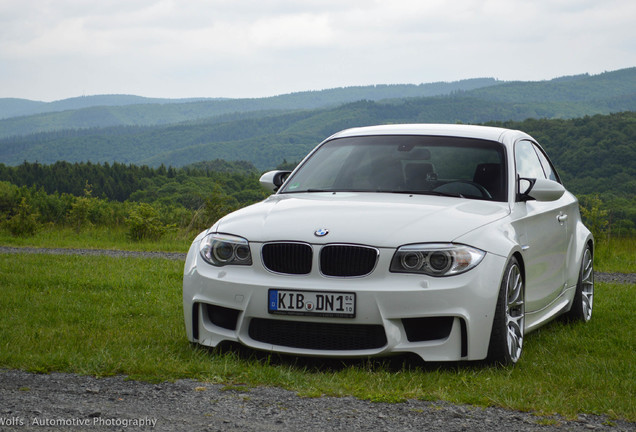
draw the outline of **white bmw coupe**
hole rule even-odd
[[[184,268],[183,303],[187,336],[191,342],[213,347],[228,340],[256,349],[296,355],[346,357],[414,353],[426,361],[484,360],[501,364],[517,363],[522,353],[524,335],[563,313],[571,320],[591,320],[594,286],[592,233],[582,224],[577,199],[566,190],[543,149],[531,136],[519,131],[483,126],[418,124],[366,127],[340,131],[317,146],[293,172],[273,171],[263,175],[260,183],[276,192],[264,201],[227,215],[193,241]]]

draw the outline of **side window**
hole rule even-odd
[[[546,178],[543,168],[532,143],[528,141],[519,141],[515,146],[515,160],[517,173],[520,177],[527,178]]]
[[[542,165],[547,178],[560,183],[560,181],[552,165],[545,154],[542,151],[542,150],[535,145],[534,147]]]

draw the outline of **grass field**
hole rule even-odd
[[[183,322],[181,292],[182,262],[169,260],[15,254],[0,254],[0,366],[38,372],[62,371],[100,376],[124,374],[136,379],[155,381],[190,378],[232,386],[240,384],[278,386],[296,391],[302,396],[350,395],[375,401],[401,401],[412,398],[502,407],[536,412],[540,417],[558,413],[572,419],[579,413],[603,414],[636,422],[634,373],[636,368],[633,312],[636,308],[635,285],[597,283],[594,316],[589,324],[566,325],[558,321],[527,336],[522,360],[514,368],[497,368],[463,364],[429,365],[414,361],[371,360],[340,362],[324,362],[258,354],[237,350],[219,352],[192,347],[186,340]]]
[[[611,272],[636,273],[636,238],[612,238],[597,243],[594,259],[594,263],[596,271]]]
[[[0,229],[0,244],[5,246],[55,248],[82,248],[148,251],[187,252],[190,245],[197,233],[170,232],[158,241],[133,241],[127,238],[126,229],[122,227],[118,228],[95,227],[83,229],[79,234],[70,228],[51,227],[42,230],[33,236],[25,237],[14,237],[7,231]]]

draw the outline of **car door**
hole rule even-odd
[[[566,272],[567,234],[567,209],[570,201],[569,194],[555,201],[517,200],[514,206],[512,217],[522,247],[526,278],[526,314],[544,309],[560,295],[564,288]],[[515,143],[515,162],[517,178],[547,178],[558,182],[558,178],[550,165],[548,170],[544,169],[539,156],[545,157],[539,148],[531,141],[522,140]]]

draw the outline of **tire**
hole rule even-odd
[[[517,363],[522,353],[524,333],[525,315],[525,285],[520,266],[517,259],[513,257],[508,263],[501,282],[490,339],[487,359],[487,363],[500,365],[504,366]]]
[[[587,322],[591,320],[593,307],[594,285],[593,254],[589,244],[586,248],[582,257],[580,271],[575,293],[572,305],[570,311],[565,314],[565,318],[571,322],[579,322],[577,321]]]

